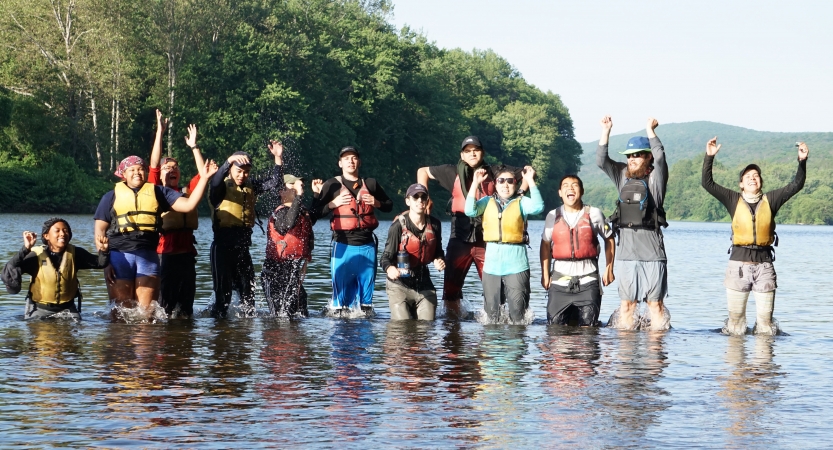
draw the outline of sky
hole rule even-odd
[[[442,0],[394,0],[392,23],[400,28],[406,24],[443,48],[492,49],[511,63],[530,84],[559,95],[572,116],[577,140],[587,142],[599,139],[601,118],[608,113],[614,120],[613,135],[643,130],[649,116],[656,117],[660,124],[706,120],[765,131],[833,131],[833,1],[814,1],[638,1]]]

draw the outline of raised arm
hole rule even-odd
[[[608,148],[609,138],[612,127],[612,119],[609,115],[603,117],[600,121],[602,132],[597,148],[596,161],[597,166],[605,172],[618,188],[622,170],[626,167],[625,163],[613,161],[608,154]]]
[[[485,179],[487,176],[487,170],[484,168],[479,168],[474,173],[472,183],[466,198],[465,207],[465,214],[470,217],[477,217],[480,213],[477,208],[476,201],[477,192],[480,185]]]
[[[169,119],[165,118],[160,110],[156,109],[156,116],[157,124],[155,137],[150,158],[150,168],[157,168],[160,164],[162,148],[162,139],[169,122]]]
[[[185,137],[185,141],[187,146],[191,149],[195,160],[197,171],[199,172],[201,168],[205,166],[205,161],[203,156],[200,150],[197,145],[197,137],[198,133],[195,124],[191,124],[187,127],[189,135]]]
[[[809,150],[806,143],[800,142],[798,149],[798,165],[794,179],[788,184],[782,188],[768,192],[766,194],[770,202],[770,206],[774,215],[778,211],[783,204],[802,189],[804,185],[806,177],[806,162],[809,154]]]
[[[171,206],[171,209],[177,212],[186,213],[194,210],[202,199],[208,181],[218,170],[216,163],[212,160],[207,160],[200,171],[200,179],[193,191],[189,197],[181,197],[174,202]]]
[[[706,151],[706,155],[703,163],[701,184],[705,190],[721,202],[729,211],[733,211],[733,202],[736,203],[738,193],[720,185],[714,181],[712,171],[714,158],[719,151],[722,145],[717,143],[717,138],[716,136],[707,142]]]

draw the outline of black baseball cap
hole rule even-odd
[[[742,180],[745,173],[751,170],[754,170],[758,172],[759,177],[762,177],[762,172],[759,166],[755,164],[749,164],[740,172],[739,176],[739,180]]]
[[[351,153],[349,152],[355,153],[356,157],[360,157],[359,152],[352,146],[346,146],[340,150],[339,155],[338,154],[339,159],[346,153]]]
[[[464,140],[461,145],[461,152],[468,145],[473,145],[481,149],[483,148],[481,143],[478,137],[476,136],[469,136],[464,139]]]

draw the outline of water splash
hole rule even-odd
[[[729,320],[728,318],[724,320],[724,324],[721,330],[722,334],[731,336],[732,335],[743,335],[747,334],[751,332],[747,327],[747,323],[745,318],[742,323],[737,323],[730,326],[729,324]]]
[[[112,303],[109,312],[107,313],[112,321],[130,323],[161,323],[166,322],[168,318],[164,308],[159,305],[156,301],[152,301],[148,307],[144,307],[137,305],[133,307],[123,304]]]
[[[65,310],[58,312],[45,317],[40,318],[40,320],[57,321],[66,321],[71,322],[80,323],[80,321],[77,317],[73,315],[73,313],[68,310]]]
[[[371,319],[377,316],[374,307],[369,307],[360,308],[362,307],[352,308],[346,307],[340,308],[327,305],[322,308],[322,316],[331,318],[354,319],[362,319],[364,318]]]
[[[638,304],[633,313],[633,319],[630,325],[626,325],[621,321],[620,312],[621,306],[615,310],[611,315],[608,322],[607,327],[623,330],[640,330],[663,331],[670,329],[670,313],[666,305],[663,305],[662,312],[662,317],[654,324],[652,324],[652,318],[650,313],[650,309],[646,306],[642,310]]]
[[[535,318],[535,314],[532,308],[527,308],[524,315],[523,319],[517,323],[512,321],[507,310],[506,304],[502,304],[500,308],[498,320],[493,322],[489,318],[485,310],[486,309],[481,309],[475,313],[475,317],[476,321],[482,324],[501,324],[524,325],[531,325]]]
[[[757,323],[752,327],[751,333],[757,335],[772,336],[785,335],[778,322],[775,318],[772,318],[770,327],[759,327],[759,324]]]
[[[447,306],[447,302],[443,300],[442,304],[437,307],[436,316],[435,314],[436,319],[449,319],[470,320],[474,320],[474,308],[469,300],[464,298],[459,301],[459,309],[454,312],[449,313]]]
[[[256,306],[244,304],[241,300],[241,296],[238,290],[233,290],[230,303],[228,307],[226,318],[251,318],[263,316],[267,316],[269,314],[258,310]],[[213,291],[205,308],[200,310],[194,314],[194,318],[208,318],[212,317],[212,312],[216,299],[215,293]]]

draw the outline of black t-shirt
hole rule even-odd
[[[389,266],[395,266],[401,240],[402,229],[399,220],[394,220],[390,226],[388,235],[384,250],[380,260],[380,266],[385,272]],[[434,289],[430,274],[430,269],[424,266],[410,267],[416,276],[402,279],[393,280],[388,279],[388,281],[403,285],[417,290],[430,289]],[[442,247],[442,243],[441,222],[433,216],[428,216],[437,242],[436,250],[431,259],[432,261],[438,258],[444,258],[444,253]],[[422,237],[424,231],[417,228],[405,213],[405,220],[406,226],[411,233],[420,238]]]
[[[482,230],[481,222],[479,218],[471,218],[462,213],[451,213],[451,230],[450,239],[462,239],[467,242],[478,243],[483,243]],[[432,166],[428,167],[432,177],[446,190],[453,193],[453,188],[458,175],[457,170],[457,166],[453,164],[443,164],[445,165]],[[506,170],[512,171],[517,179],[520,179],[523,168],[511,166],[504,166]],[[486,166],[489,170],[489,175],[490,179],[494,179],[499,174],[495,173],[498,166]],[[470,187],[470,183],[466,186],[461,186],[462,191],[464,198],[468,193]],[[450,204],[447,210],[450,211]]]
[[[339,195],[342,185],[336,178],[331,178],[324,183],[320,194],[314,202],[312,214],[317,218],[323,218],[330,214],[329,202],[330,202]],[[373,231],[365,229],[357,229],[359,230],[337,231],[333,231],[333,237],[335,241],[343,244],[360,246],[375,242]],[[378,183],[374,178],[367,178],[363,180],[367,187],[368,192],[372,195],[381,203],[377,209],[383,212],[390,212],[393,208],[393,202],[387,195]],[[362,187],[362,178],[356,182],[346,182],[345,186],[356,199],[358,194]]]
[[[131,252],[142,249],[149,249],[156,251],[159,239],[159,233],[146,232],[124,234],[118,233],[109,236],[109,249],[123,253],[127,252]],[[154,188],[156,199],[159,206],[159,214],[166,212],[171,210],[171,205],[183,195],[181,193],[173,189],[157,185]],[[115,197],[115,191],[108,191],[102,198],[96,210],[94,217],[95,220],[101,220],[112,224],[112,213]],[[142,188],[132,189],[135,192]]]

